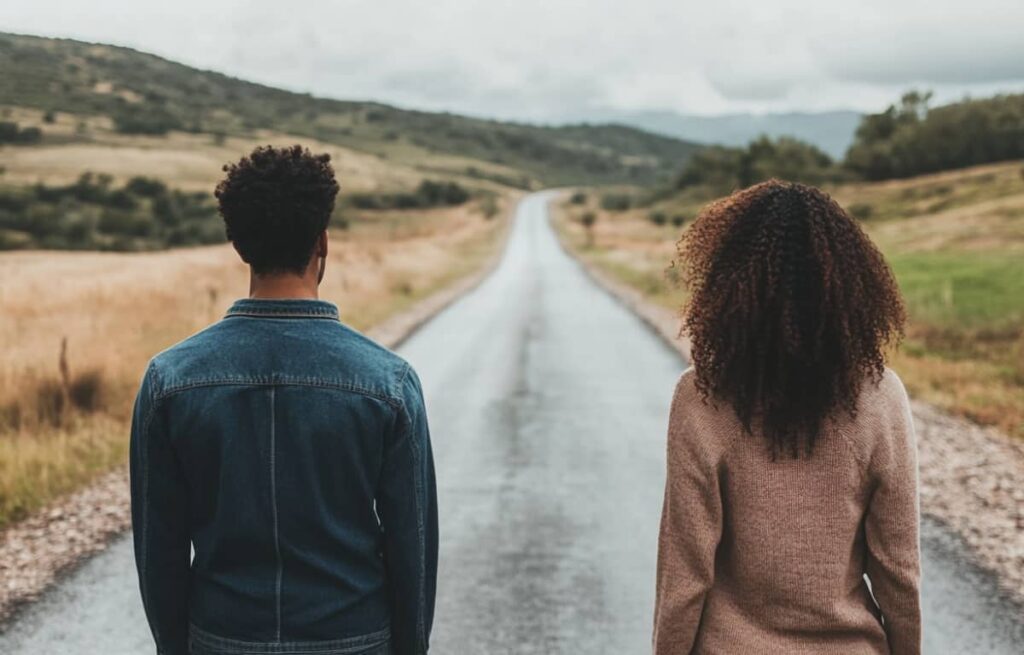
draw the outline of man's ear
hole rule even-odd
[[[326,258],[328,254],[329,240],[328,235],[328,231],[325,229],[320,235],[318,241],[317,252],[317,256]]]

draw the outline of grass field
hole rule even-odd
[[[233,299],[247,295],[247,270],[228,245],[129,253],[47,251],[35,250],[0,252],[0,341],[9,346],[0,360],[0,527],[24,517],[50,500],[75,489],[125,461],[130,407],[141,371],[149,357],[217,319]],[[3,119],[43,130],[44,138],[37,145],[0,145],[0,185],[8,189],[72,184],[85,172],[108,177],[115,188],[138,176],[157,179],[176,191],[210,193],[223,174],[220,168],[260,145],[301,143],[316,152],[328,152],[342,188],[338,209],[345,222],[332,228],[332,248],[321,296],[338,304],[344,321],[358,329],[371,327],[478,268],[494,250],[516,192],[499,181],[522,179],[521,171],[498,164],[386,141],[387,149],[343,145],[267,129],[248,129],[229,134],[173,132],[158,136],[121,134],[107,115],[77,115],[9,105],[0,107]],[[361,210],[348,204],[353,194],[409,193],[425,180],[457,182],[471,193],[470,201],[454,207],[402,210]]]
[[[142,253],[106,253],[37,251],[0,253],[0,342],[8,345],[0,362],[0,526],[22,517],[54,497],[74,489],[125,461],[131,402],[147,358],[219,318],[233,299],[247,295],[247,270],[228,245]],[[320,296],[338,304],[343,321],[359,329],[368,328],[480,267],[498,245],[505,218],[486,219],[476,202],[458,208],[415,212],[376,212],[372,220],[361,221],[331,242],[330,259]],[[512,195],[501,196],[501,218],[512,205]],[[66,379],[60,370],[61,348],[66,339]]]
[[[892,265],[908,306],[909,322],[906,341],[891,361],[914,395],[953,412],[1024,438],[1024,167],[1019,163],[1007,163],[884,183],[847,184],[827,189],[841,204],[857,217]],[[563,205],[558,215],[559,228],[581,255],[664,306],[678,308],[686,296],[675,282],[671,264],[681,229],[670,220],[678,216],[688,223],[706,200],[692,194],[674,194],[646,207],[617,212],[600,209],[600,195],[590,190],[584,203]],[[597,217],[590,238],[579,219],[588,211]]]
[[[226,162],[236,160],[259,144],[286,145],[301,143],[314,151],[331,153],[333,165],[345,192],[410,190],[423,179],[432,176],[466,181],[483,188],[500,188],[486,178],[517,175],[517,171],[503,166],[436,153],[429,156],[413,151],[388,157],[307,137],[268,130],[256,130],[245,136],[217,136],[203,133],[171,132],[164,136],[127,135],[116,132],[109,118],[102,116],[84,118],[65,113],[55,113],[52,123],[45,123],[43,111],[15,106],[0,107],[5,119],[26,127],[39,127],[47,136],[41,144],[29,146],[1,146],[3,172],[0,181],[6,184],[69,184],[85,171],[111,175],[116,183],[136,176],[155,177],[176,188],[192,191],[210,191],[221,176],[221,166]],[[471,166],[476,172],[474,176],[466,173]]]

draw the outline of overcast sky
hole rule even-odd
[[[4,0],[0,30],[89,40],[130,46],[190,64],[289,89],[344,99],[374,99],[402,106],[525,120],[576,120],[614,110],[665,110],[703,114],[849,108],[872,111],[882,109],[908,87],[934,89],[940,101],[1024,89],[1024,0],[704,0],[339,0],[335,1],[197,0],[95,0]]]

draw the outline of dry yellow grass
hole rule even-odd
[[[17,414],[0,433],[0,524],[22,516],[52,497],[73,489],[124,460],[130,405],[147,358],[219,318],[233,299],[247,295],[247,270],[228,245],[148,253],[0,252],[0,341],[6,345],[0,365],[0,413]],[[321,297],[338,305],[344,322],[364,330],[479,267],[496,247],[504,220],[485,220],[474,204],[458,208],[417,213],[385,213],[333,238]],[[104,403],[98,412],[64,411],[56,419],[46,406],[60,377],[58,364],[61,342],[66,336],[71,377],[95,370],[102,372]]]
[[[395,164],[371,154],[362,153],[307,138],[264,132],[250,138],[228,138],[219,144],[208,135],[174,133],[166,137],[126,136],[107,133],[90,142],[70,142],[61,144],[3,148],[4,182],[15,184],[67,184],[74,181],[85,171],[111,175],[119,184],[136,175],[160,178],[173,186],[192,191],[210,191],[222,175],[221,167],[224,162],[235,161],[258,145],[287,145],[299,142],[315,151],[331,153],[333,165],[346,191],[367,191],[413,187],[424,176],[413,168]]]

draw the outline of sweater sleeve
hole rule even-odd
[[[867,571],[874,596],[879,606],[891,651],[895,655],[918,655],[921,649],[920,572],[918,476],[916,441],[908,399],[902,385],[893,373],[887,372],[884,413],[880,418],[878,441],[871,459],[870,466],[874,486],[865,518],[865,534],[867,546]]]
[[[667,452],[667,474],[658,550],[653,648],[654,655],[683,655],[691,652],[697,635],[706,595],[714,580],[715,557],[722,530],[722,508],[716,459],[708,449],[709,445],[690,416],[688,405],[699,401],[695,394],[686,392],[693,387],[684,374],[675,394],[669,422]]]

